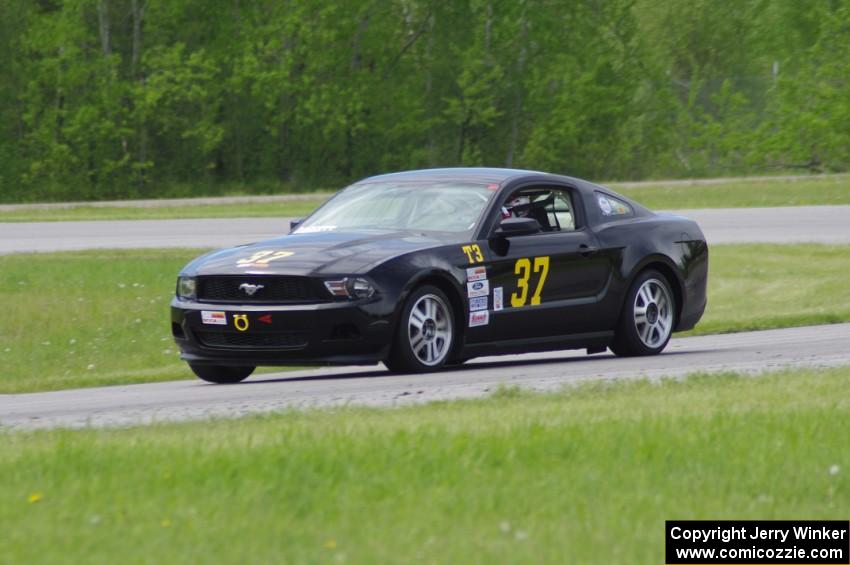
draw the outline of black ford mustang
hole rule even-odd
[[[368,178],[342,190],[302,222],[294,222],[291,234],[259,243],[209,253],[191,262],[181,271],[171,309],[173,334],[184,359],[201,379],[219,383],[241,382],[259,365],[383,363],[396,372],[429,372],[476,356],[585,347],[590,354],[610,348],[616,355],[651,355],[663,351],[673,331],[689,330],[699,321],[706,305],[708,249],[698,224],[681,217],[657,214],[606,188],[579,179],[531,171],[496,169],[438,169],[398,173]]]

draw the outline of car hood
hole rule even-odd
[[[240,274],[276,274],[299,275],[357,274],[366,272],[375,266],[391,258],[414,251],[440,246],[455,241],[456,237],[421,233],[380,230],[353,230],[336,232],[293,234],[244,246],[216,251],[197,258],[183,269],[182,274],[190,276]]]

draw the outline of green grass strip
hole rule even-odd
[[[84,206],[62,209],[0,211],[0,222],[88,221],[95,220],[144,220],[167,219],[220,218],[253,217],[270,217],[293,218],[306,216],[325,201],[325,197],[309,200],[284,202],[252,203],[221,205],[200,205],[153,207],[102,207]]]
[[[846,448],[850,403],[846,394],[850,368],[818,372],[804,371],[753,378],[714,375],[691,378],[684,382],[595,384],[542,396],[507,391],[485,400],[443,403],[393,410],[348,409],[282,413],[230,421],[210,421],[117,430],[57,431],[0,434],[0,555],[9,563],[240,562],[247,556],[257,563],[663,563],[664,519],[843,519],[850,504],[850,452]]]
[[[695,186],[651,187],[631,189],[624,189],[622,192],[650,209],[659,210],[672,210],[702,208],[777,207],[811,205],[850,205],[850,178],[842,176],[811,180],[802,180],[791,182],[750,182]]]
[[[169,304],[179,268],[201,252],[197,250],[123,250],[0,256],[0,303],[3,309],[0,327],[0,364],[4,369],[0,384],[0,393],[8,393],[154,381],[194,377],[179,359],[170,335]],[[735,245],[711,247],[709,306],[695,333],[716,333],[850,321],[850,287],[845,279],[850,271],[850,246],[801,245],[797,246]]]
[[[705,315],[693,333],[699,334],[732,332],[845,322],[850,321],[850,285],[846,282],[850,270],[850,246],[836,246],[811,244],[789,245],[752,244],[715,246],[710,248],[708,305]]]
[[[200,251],[172,250],[93,251],[50,254],[29,254],[0,256],[0,303],[3,309],[3,322],[0,326],[0,362],[4,368],[0,389],[4,393],[163,380],[188,377],[187,370],[179,360],[171,335],[169,306],[179,269]]]

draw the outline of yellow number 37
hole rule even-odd
[[[527,258],[518,259],[515,264],[514,273],[519,276],[517,283],[517,292],[511,294],[511,307],[520,307],[525,306],[528,298],[529,284],[529,280],[532,273],[539,273],[539,278],[534,292],[529,303],[533,306],[540,304],[542,290],[545,283],[549,268],[550,260],[549,256],[533,257],[533,270],[531,260]]]

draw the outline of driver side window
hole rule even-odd
[[[551,187],[527,187],[518,190],[509,196],[501,210],[502,220],[512,217],[527,217],[535,219],[540,224],[542,233],[551,232],[574,231],[576,227],[575,213],[571,194],[569,190]]]

